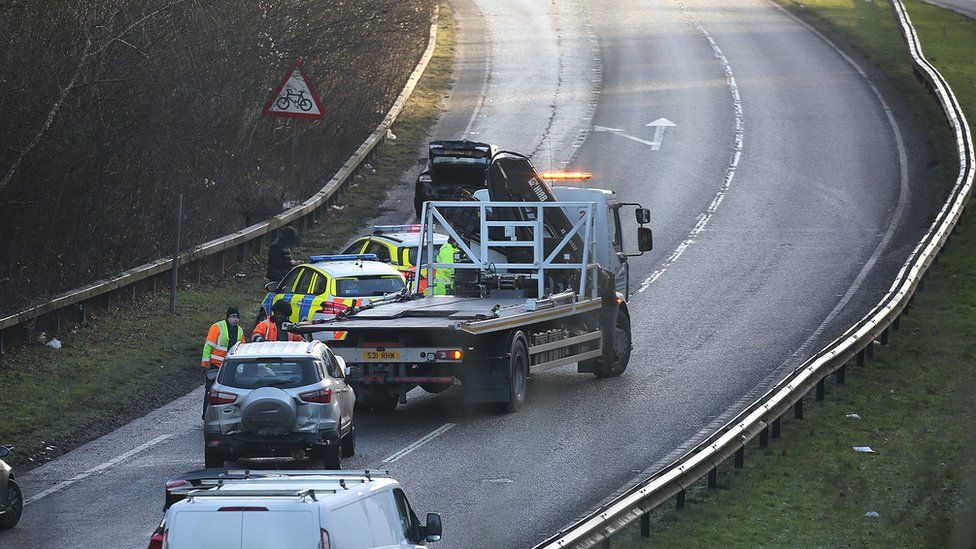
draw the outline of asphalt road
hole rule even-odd
[[[972,18],[976,18],[976,0],[924,0],[927,2],[956,12]]]
[[[528,406],[518,414],[502,416],[461,406],[452,391],[433,397],[416,390],[395,414],[357,416],[359,452],[344,468],[385,467],[404,484],[417,512],[438,511],[444,516],[445,537],[438,547],[528,546],[546,537],[638,476],[676,455],[833,337],[880,297],[943,193],[911,183],[926,163],[925,140],[897,100],[885,93],[895,114],[891,119],[866,78],[810,29],[765,0],[458,0],[459,63],[447,111],[432,133],[433,138],[469,137],[532,153],[538,167],[579,166],[595,173],[595,183],[651,208],[657,249],[632,262],[634,351],[629,370],[619,379],[598,380],[562,367],[531,379]],[[0,535],[2,547],[143,547],[160,516],[162,484],[168,476],[203,466],[198,391],[22,477],[28,494],[37,499],[29,501],[20,527]],[[407,217],[410,190],[393,194],[387,218]],[[439,434],[388,464],[382,461],[435,430]],[[674,123],[659,141],[648,124],[662,117]],[[901,139],[891,123],[899,120]]]

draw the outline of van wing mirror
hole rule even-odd
[[[639,207],[635,209],[635,216],[637,223],[642,225],[650,222],[650,214],[649,209]]]
[[[433,542],[440,541],[442,534],[442,524],[440,515],[437,513],[428,513],[427,516],[426,525],[424,529],[425,542]]]
[[[653,239],[652,230],[647,227],[640,227],[637,229],[638,245],[638,249],[641,253],[653,250]]]
[[[280,281],[271,281],[266,284],[265,287],[268,292],[276,293],[279,286]]]

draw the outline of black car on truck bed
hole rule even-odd
[[[463,191],[473,192],[486,187],[487,171],[492,158],[499,150],[494,145],[464,140],[431,141],[428,148],[429,153],[425,170],[417,177],[414,202],[417,218],[421,216],[423,202],[433,200],[455,200],[460,198]]]

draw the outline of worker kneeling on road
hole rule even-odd
[[[217,322],[211,325],[203,348],[201,367],[205,371],[219,369],[229,351],[238,344],[245,342],[244,330],[239,325],[241,319],[238,307],[231,306],[226,311],[225,320]],[[209,392],[214,382],[208,378],[205,383],[204,404],[204,416],[206,411]]]
[[[250,342],[267,341],[302,341],[302,338],[296,334],[284,331],[281,326],[283,322],[287,321],[291,316],[292,312],[292,306],[287,302],[283,300],[275,301],[271,308],[271,316],[256,325],[250,337]]]
[[[453,285],[454,267],[436,267],[434,275],[434,295],[449,295],[453,294]],[[453,244],[453,238],[441,245],[437,255],[436,263],[455,263],[455,256],[459,251]]]

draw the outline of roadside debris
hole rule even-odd
[[[867,517],[876,518],[880,517],[879,513],[878,513],[874,511],[868,511],[870,512],[866,512],[864,516]]]
[[[867,446],[854,446],[853,449],[855,452],[866,453],[875,453],[875,452],[871,447]]]
[[[847,413],[845,417],[853,419],[861,419],[861,417],[859,414],[855,413]]]

